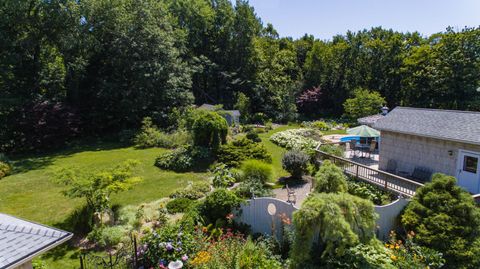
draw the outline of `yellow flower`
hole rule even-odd
[[[397,256],[396,256],[392,254],[390,257],[393,261],[396,261],[397,260]]]
[[[191,264],[194,265],[201,265],[207,263],[211,258],[211,256],[209,252],[205,251],[200,251],[195,257],[192,261]]]

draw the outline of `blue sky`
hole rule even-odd
[[[249,0],[250,4],[254,6],[256,12],[261,18],[264,23],[272,23],[281,36],[301,37],[305,33],[312,34],[321,39],[329,39],[336,34],[343,34],[348,30],[356,31],[377,26],[400,31],[417,31],[424,35],[428,35],[442,31],[448,26],[452,26],[456,29],[461,29],[465,26],[480,26],[480,0],[366,0]]]

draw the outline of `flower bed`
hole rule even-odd
[[[254,266],[262,266],[261,268],[265,268],[278,269],[282,268],[279,258],[274,255],[268,245],[261,241],[254,241],[240,233],[236,233],[229,229],[215,229],[209,232],[207,226],[200,229],[195,228],[192,232],[179,230],[177,226],[171,226],[157,232],[153,232],[142,239],[143,244],[138,247],[137,254],[141,259],[145,259],[146,265],[157,268],[215,268],[259,268]]]
[[[289,149],[307,150],[315,148],[319,142],[315,139],[319,139],[321,136],[320,132],[316,130],[307,128],[303,128],[299,129],[293,129],[280,132],[276,133],[270,137],[270,141],[271,141],[279,146]]]

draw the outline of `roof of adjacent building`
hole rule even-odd
[[[382,114],[374,114],[376,115],[372,115],[364,117],[357,119],[357,121],[360,125],[361,124],[372,126],[380,119],[384,117],[384,115]]]
[[[229,113],[230,113],[234,116],[240,116],[240,111],[238,110],[224,110]]]
[[[29,261],[30,260],[56,246],[63,243],[71,238],[74,234],[32,222],[20,219],[9,215],[0,213],[0,268],[3,269],[14,268]]]
[[[405,107],[397,107],[381,119],[374,124],[374,128],[383,131],[388,131],[421,136],[435,138],[444,140],[448,140],[480,145],[480,112],[448,110],[413,108]]]
[[[213,111],[217,109],[217,106],[215,105],[213,105],[205,103],[200,106],[197,108]],[[223,110],[226,112],[230,113],[234,116],[240,116],[240,111],[238,110]]]
[[[210,104],[205,103],[203,104],[199,107],[200,109],[213,110],[211,111],[215,110],[216,106],[215,108],[215,105],[212,105]]]

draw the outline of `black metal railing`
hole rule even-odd
[[[408,197],[413,197],[417,189],[424,184],[396,175],[380,170],[340,157],[329,154],[321,151],[317,148],[317,156],[320,160],[324,160],[328,159],[341,168],[348,175],[377,186],[389,191]]]

